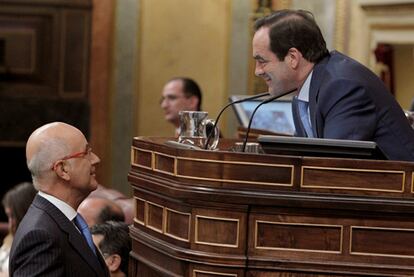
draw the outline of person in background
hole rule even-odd
[[[10,252],[9,271],[11,276],[109,276],[109,272],[99,251],[93,243],[92,237],[85,221],[76,211],[81,202],[98,186],[95,177],[95,168],[100,161],[99,157],[93,153],[91,148],[82,132],[73,126],[60,122],[53,122],[40,127],[31,134],[26,145],[26,152],[27,166],[31,173],[34,187],[39,191],[19,225],[15,234]]]
[[[402,109],[380,79],[371,71],[361,64],[347,56],[336,51],[329,52],[322,34],[311,13],[303,10],[281,10],[259,19],[255,23],[255,32],[252,43],[253,49],[253,56],[256,61],[255,74],[265,80],[269,88],[269,93],[275,96],[293,89],[297,89],[299,95],[293,99],[292,104],[293,115],[297,136],[323,138],[374,141],[389,160],[397,160],[414,161],[414,131],[411,127]]]
[[[80,204],[77,211],[80,213],[87,223],[89,227],[94,226],[92,225],[103,223],[110,220],[117,221],[124,221],[125,217],[123,212],[121,208],[113,201],[108,199],[102,198],[94,198],[88,197]]]
[[[131,239],[129,235],[129,228],[126,223],[113,221],[107,221],[107,222],[95,225],[91,227],[91,232],[95,243],[98,247],[102,254],[108,267],[111,276],[114,277],[128,276],[129,253],[131,250]]]
[[[8,271],[9,258],[10,250],[13,238],[17,228],[33,200],[37,192],[34,187],[32,183],[28,182],[24,182],[16,185],[8,191],[7,191],[2,200],[2,204],[8,219],[8,235],[6,236],[0,249],[0,276],[9,276]]]
[[[201,111],[202,97],[202,93],[200,88],[198,84],[193,80],[189,78],[183,77],[178,77],[170,80],[166,83],[162,91],[162,94],[160,102],[161,107],[164,112],[165,120],[173,124],[176,130],[176,137],[179,133],[179,111]]]

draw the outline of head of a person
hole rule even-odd
[[[256,21],[254,27],[255,32],[253,40],[253,56],[256,61],[256,67],[255,74],[264,79],[269,87],[269,92],[275,96],[281,93],[301,86],[304,80],[315,64],[329,54],[326,47],[326,43],[318,26],[311,13],[303,10],[281,10],[275,12]]]
[[[125,217],[122,208],[115,203],[114,201],[104,198],[87,197],[79,206],[77,211],[80,213],[90,227],[96,224],[103,223],[107,221],[124,221]]]
[[[162,94],[160,102],[161,107],[164,112],[165,119],[177,127],[179,126],[179,111],[200,111],[202,102],[202,95],[201,90],[198,84],[193,80],[189,78],[182,77],[178,77],[170,80],[166,83],[162,91]]]
[[[91,148],[82,132],[73,126],[62,122],[54,122],[42,126],[34,131],[30,136],[26,145],[26,154],[27,164],[32,176],[33,183],[36,189],[54,196],[66,202],[76,210],[81,201],[87,197],[89,193],[97,188],[97,182],[95,178],[95,167],[101,160],[92,152]]]
[[[95,245],[97,245],[105,260],[107,266],[110,272],[111,276],[119,276],[121,271],[126,276],[128,276],[128,271],[129,253],[131,250],[131,239],[129,235],[129,228],[127,224],[123,222],[111,221],[107,221],[107,222],[95,225],[90,228]]]
[[[17,184],[17,185],[7,191],[2,200],[2,204],[5,210],[5,212],[8,218],[9,230],[10,234],[15,234],[17,228],[27,211],[31,204],[37,192],[34,187],[32,183],[28,182]]]

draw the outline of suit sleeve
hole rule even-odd
[[[63,250],[59,248],[55,237],[43,230],[34,230],[26,234],[26,236],[22,238],[18,246],[15,251],[14,257],[15,257],[14,261],[12,276],[20,277],[21,276],[64,276],[64,271],[61,252]]]
[[[321,107],[322,117],[324,121],[323,138],[362,140],[368,140],[372,139],[376,127],[377,121],[375,111],[375,105],[373,101],[368,95],[365,88],[356,83],[349,80],[336,80],[325,87],[324,92],[320,94],[319,105]]]

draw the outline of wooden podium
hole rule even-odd
[[[183,150],[164,145],[166,138],[156,138],[140,137],[133,140],[131,155],[131,169],[128,177],[133,189],[135,202],[135,214],[134,223],[130,230],[133,241],[133,250],[130,257],[130,276],[241,277],[309,276],[414,276],[414,163],[404,162],[325,158],[236,153],[228,151],[235,140],[221,140],[220,151]]]

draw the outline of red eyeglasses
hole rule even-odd
[[[54,162],[51,168],[53,170],[55,167],[57,162],[74,158],[82,158],[91,154],[92,150],[92,148],[88,145],[87,145],[85,150],[80,152],[75,153],[65,156],[58,161]]]

